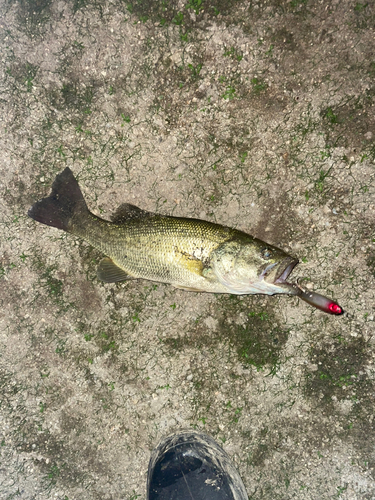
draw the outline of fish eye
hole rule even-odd
[[[265,248],[261,250],[261,256],[266,260],[267,260],[272,256],[272,252],[267,248]]]

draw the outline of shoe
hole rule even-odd
[[[168,437],[160,442],[152,453],[148,469],[147,500],[249,500],[245,488],[239,475],[226,452],[209,436],[191,431],[185,431]]]

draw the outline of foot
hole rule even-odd
[[[248,500],[246,490],[240,477],[227,454],[211,437],[191,431],[187,431],[170,436],[162,441],[153,452],[149,463],[147,493],[147,500]]]

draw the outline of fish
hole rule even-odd
[[[239,230],[199,219],[168,216],[147,211],[128,203],[122,204],[115,212],[110,221],[100,218],[89,210],[78,183],[71,169],[67,167],[55,177],[50,196],[37,201],[29,210],[27,215],[38,222],[65,231],[83,239],[106,256],[98,264],[97,279],[110,283],[131,279],[143,279],[170,284],[176,288],[188,291],[243,295],[248,294],[283,294],[297,296],[306,302],[330,314],[338,315],[343,313],[342,308],[330,299],[314,292],[302,289],[298,284],[286,281],[299,260],[280,249]]]

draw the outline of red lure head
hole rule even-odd
[[[328,309],[331,314],[340,315],[343,313],[343,309],[337,304],[333,302],[332,302],[328,304]]]

